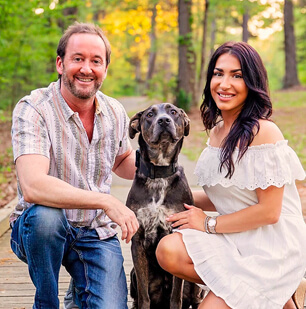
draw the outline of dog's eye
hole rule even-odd
[[[148,119],[149,118],[153,117],[153,112],[149,112],[147,115]]]
[[[172,108],[171,113],[172,115],[176,115],[177,113],[177,111],[173,109]]]

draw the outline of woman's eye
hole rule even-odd
[[[213,75],[216,76],[221,76],[223,75],[219,72],[214,72]]]
[[[235,78],[244,78],[239,74],[235,74],[234,77]]]

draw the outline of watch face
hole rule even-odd
[[[213,218],[211,218],[208,223],[209,227],[214,227],[216,223],[216,220]]]

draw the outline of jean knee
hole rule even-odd
[[[25,227],[29,227],[32,231],[32,232],[41,235],[39,236],[47,240],[51,237],[55,235],[56,232],[62,233],[66,233],[67,225],[67,221],[64,214],[64,211],[61,209],[39,205],[33,205],[31,210],[26,217],[24,221]]]
[[[66,237],[68,224],[66,218],[62,209],[55,208],[38,205],[32,205],[19,219],[19,232],[22,237],[27,237],[27,239],[33,239],[33,241],[39,239],[39,241],[44,241],[47,243],[51,242],[55,238],[62,237]]]

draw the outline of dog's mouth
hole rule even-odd
[[[166,130],[162,130],[164,131],[159,132],[152,137],[151,142],[153,144],[158,144],[166,142],[169,143],[175,143],[179,140],[174,132]]]

